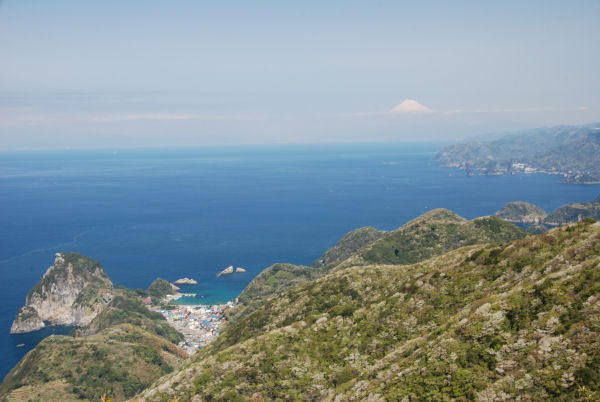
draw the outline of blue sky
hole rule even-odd
[[[455,140],[479,134],[558,124],[573,124],[600,121],[600,1],[457,2],[349,1],[160,1],[4,0],[0,6],[0,149],[157,146],[256,143]],[[425,106],[424,112],[390,111],[408,98]]]

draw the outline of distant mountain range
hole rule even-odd
[[[468,174],[494,175],[524,173],[535,173],[539,172],[564,176],[564,183],[595,184],[600,183],[600,123],[579,126],[560,126],[531,130],[515,134],[510,134],[491,141],[475,141],[447,146],[435,156],[435,160],[449,167],[455,167],[466,170]]]

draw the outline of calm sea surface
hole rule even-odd
[[[4,377],[23,355],[54,330],[49,328],[32,334],[9,335],[11,322],[29,290],[53,262],[57,251],[75,251],[99,260],[113,281],[131,287],[147,287],[157,276],[171,281],[185,276],[197,279],[200,285],[184,289],[196,292],[204,303],[232,300],[263,269],[276,262],[310,264],[349,230],[368,225],[391,231],[430,209],[442,207],[450,209],[467,218],[492,214],[509,201],[520,200],[532,202],[549,211],[566,203],[590,201],[600,195],[600,186],[565,185],[557,183],[558,176],[530,175],[486,177],[468,177],[461,171],[439,167],[431,159],[442,144],[362,144],[358,145],[330,145],[221,147],[173,150],[95,151],[0,153],[0,378]],[[229,265],[245,267],[247,273],[216,278],[215,274]]]

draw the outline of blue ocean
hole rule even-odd
[[[466,176],[462,171],[440,167],[431,159],[444,144],[384,144],[239,146],[162,150],[2,152],[0,159],[0,379],[44,336],[69,329],[47,329],[31,334],[9,335],[11,322],[29,290],[53,262],[57,251],[76,251],[100,261],[113,282],[133,288],[146,288],[157,276],[171,281],[188,276],[200,281],[197,286],[183,289],[198,294],[198,299],[205,303],[223,302],[235,298],[254,276],[275,262],[310,264],[347,232],[365,225],[387,230],[394,229],[428,210],[441,207],[450,209],[467,218],[492,214],[509,201],[520,200],[532,202],[549,211],[566,203],[591,201],[600,194],[600,186],[567,185],[558,183],[559,177],[540,174],[490,177]],[[214,274],[231,265],[245,268],[247,273],[218,277]]]

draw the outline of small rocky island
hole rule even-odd
[[[238,267],[234,269],[233,265],[228,267],[216,274],[217,277],[219,277],[223,275],[229,275],[234,273],[243,273],[247,272],[244,268]]]
[[[199,283],[195,280],[194,279],[185,277],[186,278],[181,278],[176,280],[174,283],[176,285],[195,285]]]
[[[219,277],[223,275],[229,275],[233,273],[234,273],[234,267],[232,266],[230,266],[228,267],[216,274],[217,277]]]
[[[38,330],[48,325],[83,326],[89,324],[103,308],[113,297],[113,285],[99,262],[76,253],[56,253],[54,264],[48,268],[42,278],[31,290],[26,298],[26,304],[20,308],[11,327],[10,333],[24,333]]]

